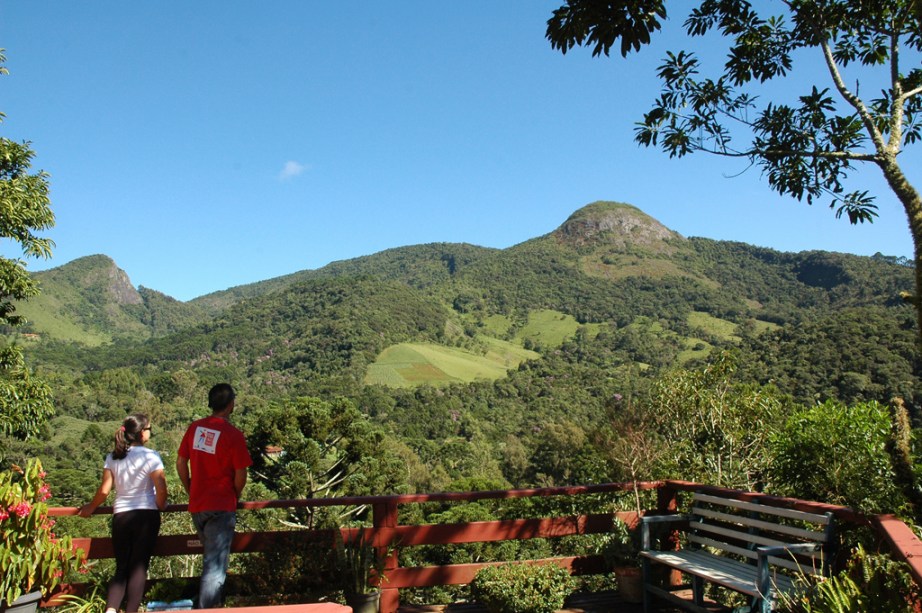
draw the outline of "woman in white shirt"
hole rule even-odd
[[[104,502],[114,488],[116,495],[113,507],[112,538],[116,562],[116,570],[108,589],[106,613],[116,613],[124,598],[126,613],[138,612],[144,592],[149,564],[160,528],[160,513],[167,505],[167,488],[162,460],[159,454],[145,446],[151,435],[151,426],[147,415],[135,414],[127,417],[115,435],[114,450],[106,456],[101,483],[93,499],[78,512],[81,517],[87,518]]]

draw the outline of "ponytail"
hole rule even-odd
[[[143,414],[134,414],[127,417],[115,433],[115,441],[112,455],[113,459],[118,460],[125,458],[131,445],[137,443],[141,442],[142,431],[149,425],[149,418]]]

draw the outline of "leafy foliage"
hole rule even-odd
[[[252,471],[256,482],[263,483],[281,497],[287,499],[394,493],[400,488],[399,474],[400,460],[388,452],[383,435],[352,403],[344,399],[329,402],[314,398],[300,398],[280,406],[270,407],[256,415],[248,433],[248,443],[254,463]],[[329,509],[310,509],[306,517],[296,515],[293,519],[310,529],[322,523],[315,515]],[[327,525],[339,525],[335,519],[328,519]]]
[[[735,364],[729,355],[723,354],[705,368],[697,371],[679,371],[670,374],[657,383],[652,401],[657,410],[653,420],[661,439],[669,442],[670,451],[663,457],[663,469],[669,477],[681,475],[684,479],[712,483],[720,486],[753,490],[763,481],[770,464],[769,437],[783,418],[787,406],[773,388],[761,388],[734,383]]]
[[[335,547],[337,569],[344,586],[344,591],[356,594],[369,594],[380,588],[378,582],[384,569],[384,561],[388,554],[382,556],[370,542],[363,532],[357,532],[353,536],[344,539],[340,532]]]
[[[889,555],[870,553],[859,545],[852,553],[845,570],[823,581],[817,582],[805,580],[809,588],[797,595],[781,595],[780,610],[801,613],[894,613],[915,611],[919,596],[919,588],[909,574],[907,565],[893,560]]]
[[[72,549],[70,536],[58,537],[53,530],[54,522],[48,515],[48,500],[51,496],[50,489],[44,481],[45,474],[40,460],[32,460],[23,468],[15,466],[11,469],[0,472],[0,533],[4,546],[0,553],[0,605],[7,606],[22,595],[38,590],[46,595],[63,581],[64,577],[82,567],[84,560],[83,551]]]
[[[42,425],[54,414],[51,389],[45,382],[35,377],[25,363],[21,350],[15,344],[0,348],[0,435],[24,437],[37,433]]]
[[[772,459],[768,471],[773,490],[785,495],[846,505],[870,513],[891,512],[905,503],[897,486],[886,447],[890,434],[890,421],[888,409],[874,401],[850,406],[828,400],[824,404],[797,411],[789,417],[784,427],[772,435]]]
[[[572,589],[571,579],[567,570],[552,564],[506,564],[484,568],[479,571],[471,584],[471,593],[477,601],[484,604],[491,613],[551,613],[562,608],[566,598]]]

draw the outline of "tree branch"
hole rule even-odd
[[[856,153],[845,151],[820,151],[810,152],[791,150],[766,150],[764,151],[753,151],[752,153],[762,156],[797,157],[802,157],[816,159],[825,159],[848,160],[878,163],[880,155],[867,153]]]
[[[847,88],[842,78],[828,42],[824,40],[820,45],[831,77],[840,94],[856,111],[874,143],[876,151],[883,154],[887,149],[882,135],[874,122],[871,114],[862,100]]]
[[[902,138],[903,106],[903,99],[902,87],[899,77],[899,42],[898,33],[894,31],[890,35],[890,71],[891,85],[893,94],[890,113],[890,136],[887,150],[894,156],[899,152]]]

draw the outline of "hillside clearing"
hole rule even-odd
[[[425,384],[436,385],[458,382],[469,382],[479,379],[493,380],[504,377],[509,369],[517,367],[522,361],[538,358],[539,354],[512,343],[487,337],[479,337],[478,341],[484,345],[485,352],[481,354],[467,350],[426,343],[403,343],[386,348],[369,367],[365,376],[365,384],[377,384],[393,387],[412,387]]]

